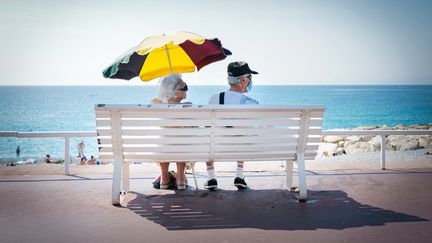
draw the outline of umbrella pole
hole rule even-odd
[[[166,43],[165,48],[166,53],[170,68],[170,74],[172,74],[173,73],[172,66],[169,53],[168,48]]]

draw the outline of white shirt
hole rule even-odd
[[[224,102],[224,104],[258,104],[258,101],[243,94],[238,92],[232,91],[225,91]],[[219,93],[212,96],[209,101],[209,104],[219,104]]]

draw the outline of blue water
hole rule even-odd
[[[387,85],[351,86],[255,86],[253,91],[249,95],[264,104],[323,104],[327,108],[324,118],[323,129],[350,128],[361,126],[384,125],[390,126],[432,123],[432,85]],[[157,86],[73,86],[69,87],[59,86],[30,86],[16,87],[0,86],[0,131],[18,131],[22,132],[41,131],[95,131],[95,123],[94,104],[130,104],[147,103],[157,95]],[[56,157],[61,157],[64,153],[64,139],[34,139],[0,138],[0,160],[17,159],[15,151],[18,145],[21,150],[20,159],[30,158],[41,159],[47,154]],[[227,86],[190,86],[187,100],[197,104],[206,104],[211,95],[225,90]],[[85,154],[97,156],[96,138],[84,138],[86,145]],[[72,155],[76,156],[77,152],[76,145],[82,138],[72,138],[71,143]]]

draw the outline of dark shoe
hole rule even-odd
[[[247,188],[247,184],[246,184],[245,180],[239,177],[236,177],[234,181],[234,185],[240,190],[242,189],[246,189]]]
[[[212,180],[208,180],[204,185],[204,188],[209,190],[213,190],[217,188],[217,180],[215,179],[210,179]]]

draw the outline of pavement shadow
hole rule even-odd
[[[395,222],[429,221],[426,219],[415,216],[362,204],[347,196],[345,192],[339,190],[323,191],[308,191],[309,199],[307,203],[298,203],[293,194],[283,190],[253,190],[249,189],[244,191],[235,191],[219,190],[212,192],[203,190],[197,191],[190,190],[168,194],[146,195],[134,192],[135,198],[129,201],[126,207],[135,213],[164,227],[169,230],[225,229],[230,228],[254,228],[268,230],[306,230],[327,229],[342,229],[366,226],[377,226]]]

